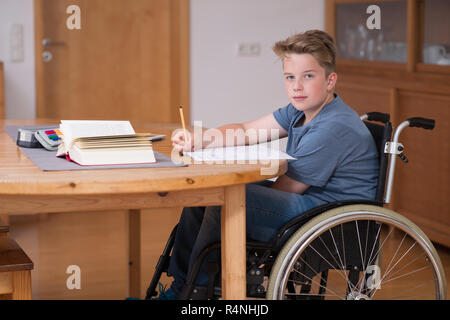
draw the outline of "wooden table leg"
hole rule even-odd
[[[129,210],[128,217],[129,215],[129,235],[128,233],[129,241],[129,297],[137,298],[141,298],[140,294],[141,278],[141,210]]]
[[[13,285],[12,300],[32,300],[31,283],[31,270],[25,270],[23,271],[12,271],[12,278]]]
[[[245,190],[245,185],[233,185],[225,188],[225,194],[224,205],[222,208],[221,222],[222,280],[222,298],[228,300],[246,299],[246,221]]]

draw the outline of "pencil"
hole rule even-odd
[[[186,144],[188,140],[187,138],[187,135],[185,123],[184,117],[183,110],[182,106],[179,106],[179,110],[182,124],[184,136],[185,142]]]

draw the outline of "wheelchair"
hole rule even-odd
[[[391,142],[392,130],[389,114],[370,112],[361,117],[373,136],[379,152],[379,176],[375,200],[350,200],[328,203],[305,212],[283,225],[270,242],[257,242],[247,239],[247,297],[283,300],[314,300],[337,299],[345,300],[398,299],[446,299],[446,281],[443,267],[435,248],[426,235],[412,222],[398,213],[383,207],[390,201],[397,155],[405,162],[409,161],[404,154],[404,146],[398,142],[400,133],[406,126],[434,129],[434,120],[422,118],[411,118],[398,125]],[[207,287],[195,287],[195,280],[206,256],[214,250],[220,250],[220,242],[204,248],[198,256],[179,299],[220,299],[220,262],[206,264],[210,282]],[[163,272],[167,273],[176,230],[175,226],[156,266],[155,272],[147,291],[146,300],[156,295],[156,287]]]

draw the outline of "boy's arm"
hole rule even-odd
[[[183,131],[176,133],[172,138],[173,145],[176,149],[185,151],[197,149],[219,147],[227,146],[248,145],[262,142],[266,142],[287,136],[287,132],[275,119],[272,113],[258,119],[242,123],[230,124],[213,129],[207,129],[203,128],[199,130],[194,129],[194,133],[190,132],[188,134],[190,142],[185,144]],[[194,137],[195,131],[198,132]],[[201,137],[197,135],[200,133]]]
[[[224,138],[222,142],[222,146],[248,145],[267,142],[281,138],[286,137],[288,133],[283,127],[281,127],[274,117],[272,112],[260,118],[242,123],[238,124],[230,124],[219,127],[215,130],[219,130]],[[211,147],[209,144],[205,147]]]
[[[297,181],[285,175],[281,175],[272,185],[271,188],[273,188],[279,190],[298,194],[302,194],[308,189],[310,185]]]

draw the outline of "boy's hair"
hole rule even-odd
[[[333,38],[326,32],[319,30],[310,30],[305,32],[293,35],[284,40],[276,42],[272,49],[282,60],[290,54],[301,54],[308,53],[315,57],[318,62],[325,70],[326,77],[336,70],[336,47]]]

